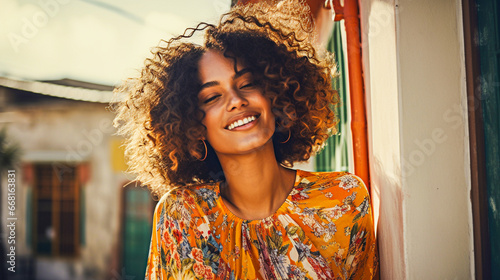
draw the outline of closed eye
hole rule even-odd
[[[253,87],[255,85],[252,83],[248,83],[243,85],[239,88],[241,89]]]
[[[221,96],[219,95],[214,95],[203,101],[204,105],[205,104],[209,103],[213,101],[219,97]]]

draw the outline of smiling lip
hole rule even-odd
[[[237,130],[244,129],[250,126],[258,119],[260,115],[255,113],[252,113],[248,114],[244,114],[233,118],[225,128],[231,131],[233,130]]]

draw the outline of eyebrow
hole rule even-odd
[[[251,69],[249,68],[245,68],[235,73],[232,78],[234,80],[242,76],[247,73],[251,72]],[[201,86],[199,91],[200,91],[206,88],[218,85],[221,84],[217,81],[212,81],[205,83],[202,85]]]
[[[245,68],[235,73],[234,77],[233,75],[233,80],[238,78],[242,76],[247,73],[251,72],[251,69],[249,68]]]

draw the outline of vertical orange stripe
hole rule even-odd
[[[365,99],[363,83],[361,53],[359,16],[358,1],[346,0],[343,9],[346,29],[347,41],[347,47],[349,71],[349,81],[351,101],[351,126],[353,139],[354,159],[355,174],[363,180],[369,189],[370,183],[368,157],[368,148],[367,133]]]

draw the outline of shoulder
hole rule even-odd
[[[176,218],[180,218],[188,216],[194,217],[197,216],[204,216],[208,210],[216,206],[219,193],[217,184],[203,184],[191,186],[178,187],[169,191],[162,196],[156,205],[155,214],[158,215],[163,215],[170,216],[171,213]]]
[[[297,170],[297,177],[298,182],[297,187],[307,188],[312,189],[327,190],[327,189],[331,191],[336,190],[343,192],[350,193],[354,191],[359,192],[368,193],[365,185],[361,178],[355,175],[348,172],[312,172]]]
[[[370,202],[370,198],[368,190],[362,180],[357,176],[347,172],[308,172],[299,170],[297,174],[297,181],[294,189],[291,194],[291,201],[297,203],[303,207],[328,210],[340,208],[344,209],[355,209],[364,214],[369,213]]]
[[[207,238],[210,234],[214,215],[218,212],[218,187],[213,184],[184,187],[179,187],[164,194],[158,202],[154,213],[155,229],[158,233],[158,236],[162,236],[166,233],[172,234],[177,237],[179,243],[181,236],[186,239],[203,237]]]
[[[168,204],[173,202],[190,203],[194,203],[193,199],[196,200],[206,198],[216,198],[218,195],[218,186],[216,182],[211,184],[203,184],[187,186],[177,187],[170,190],[164,194],[162,196],[158,202],[158,204]]]

